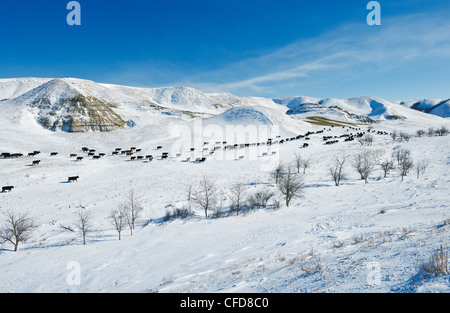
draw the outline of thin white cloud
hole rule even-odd
[[[450,22],[446,16],[416,14],[396,18],[384,19],[382,26],[370,26],[363,24],[345,25],[317,38],[299,41],[277,50],[263,55],[257,58],[243,60],[234,64],[230,64],[220,70],[202,73],[182,82],[206,91],[224,91],[235,93],[270,92],[281,88],[285,85],[292,85],[293,81],[299,86],[309,80],[319,79],[323,82],[331,83],[335,79],[345,79],[360,78],[372,71],[392,70],[406,62],[413,64],[425,58],[450,58]]]

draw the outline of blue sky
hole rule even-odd
[[[349,98],[359,96],[377,96],[391,100],[419,98],[450,98],[450,0],[380,0],[382,26],[369,26],[366,22],[368,0],[325,1],[279,0],[120,0],[79,0],[81,7],[81,26],[69,26],[66,22],[68,0],[1,0],[0,5],[0,78],[23,77],[74,77],[108,83],[147,87],[170,86],[189,86],[208,92],[229,92],[242,96],[278,97],[283,96],[300,96]]]

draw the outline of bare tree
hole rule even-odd
[[[205,212],[205,217],[208,217],[208,210],[212,208],[216,205],[217,201],[217,189],[215,184],[213,180],[207,176],[203,176],[202,180],[200,182],[199,190],[195,191],[192,196],[192,200],[202,208]]]
[[[87,211],[80,210],[77,215],[78,219],[75,225],[81,232],[83,240],[83,245],[86,245],[86,234],[90,231],[92,226],[90,222],[91,216],[91,212]]]
[[[388,173],[392,170],[394,169],[394,163],[392,159],[388,160],[386,160],[381,163],[380,166],[384,173],[384,178],[386,178]]]
[[[289,207],[289,203],[293,198],[297,198],[301,196],[303,191],[304,185],[303,177],[299,174],[295,174],[291,166],[287,166],[287,171],[279,180],[278,187],[281,192],[285,197],[286,206]]]
[[[35,228],[33,221],[29,218],[28,213],[17,213],[9,210],[5,213],[6,221],[5,225],[0,231],[0,239],[3,243],[8,242],[14,245],[14,252],[16,252],[18,248],[19,242],[26,242],[29,238],[33,229]]]
[[[357,171],[360,175],[362,180],[363,178],[364,180],[363,171],[363,165],[365,156],[364,153],[361,153],[357,155],[353,158],[352,165]]]
[[[284,165],[280,163],[279,163],[271,174],[273,179],[275,180],[275,184],[279,184],[278,183],[280,179],[283,174],[284,170]]]
[[[355,157],[352,163],[352,164],[356,170],[357,170],[361,177],[361,179],[364,179],[366,183],[368,183],[368,179],[370,175],[374,170],[375,168],[374,160],[374,156],[370,151],[366,151],[362,153],[361,153],[356,156]]]
[[[336,157],[335,162],[334,160],[334,165],[330,166],[329,171],[334,181],[336,186],[340,185],[341,180],[345,179],[345,174],[343,171],[344,165],[346,161],[347,157],[343,156],[345,157]]]
[[[417,178],[419,178],[419,176],[424,174],[428,166],[428,161],[426,160],[421,160],[417,162],[416,168]]]
[[[119,236],[119,240],[121,240],[121,233],[126,224],[126,210],[123,205],[120,205],[118,209],[112,211],[109,217],[113,226],[114,226],[116,231],[117,231]]]
[[[241,183],[236,183],[230,188],[232,207],[232,211],[235,211],[238,216],[244,204],[246,197],[247,189],[245,184]]]
[[[403,181],[405,176],[406,176],[413,167],[414,165],[413,161],[411,159],[409,154],[406,154],[401,160],[401,164],[400,162],[399,169],[401,174],[402,180]]]
[[[301,168],[302,167],[303,169],[303,175],[307,174],[306,173],[306,169],[310,167],[311,165],[311,160],[309,159],[306,159],[302,160]]]
[[[136,198],[135,192],[132,189],[129,193],[127,203],[123,206],[127,224],[129,225],[131,235],[133,235],[133,231],[135,227],[135,223],[136,221],[140,216],[143,210],[143,208],[139,202]]]
[[[191,183],[186,186],[186,196],[188,201],[189,209],[190,211],[191,209],[191,203],[193,191],[193,184]]]
[[[300,154],[301,153],[296,153],[295,156],[294,164],[297,170],[297,173],[300,173],[300,169],[302,168],[303,162],[302,158]]]
[[[409,149],[405,149],[398,146],[394,152],[392,154],[393,158],[397,160],[398,165],[400,165],[401,164],[403,159],[408,158],[410,158],[411,152]]]

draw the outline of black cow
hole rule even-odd
[[[68,182],[73,182],[74,181],[78,182],[79,176],[73,176],[75,177],[70,177],[68,178]]]
[[[14,190],[14,186],[4,186],[3,188],[2,186],[2,191],[3,193],[8,191],[8,192],[12,191],[13,188]]]
[[[309,144],[308,143],[304,143],[303,148],[305,148],[309,147]]]
[[[41,161],[40,160],[36,160],[32,162],[32,165],[35,166],[35,165],[39,165]]]
[[[52,152],[51,151],[50,156],[57,156],[58,154],[58,152]]]
[[[85,158],[82,157],[77,157],[77,161],[81,161]]]

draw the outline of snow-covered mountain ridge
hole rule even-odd
[[[184,87],[141,88],[99,83],[87,80],[68,78],[59,79],[41,78],[18,78],[14,79],[0,79],[0,106],[8,106],[15,109],[20,108],[31,112],[40,125],[47,129],[71,132],[102,131],[112,131],[141,123],[140,118],[143,114],[152,113],[154,119],[157,116],[175,118],[189,121],[197,117],[206,118],[224,114],[229,117],[238,112],[237,108],[254,107],[256,110],[247,110],[244,115],[240,112],[239,116],[245,116],[245,123],[252,123],[247,114],[255,113],[255,122],[265,120],[269,125],[278,120],[285,120],[287,116],[295,122],[310,117],[320,117],[345,122],[366,124],[389,120],[427,120],[431,123],[439,123],[439,119],[433,120],[434,117],[446,118],[450,117],[450,100],[428,99],[391,102],[377,97],[359,97],[348,99],[297,97],[273,98],[239,97],[229,93],[205,93],[193,88]],[[271,110],[271,116],[262,116],[258,109]]]

